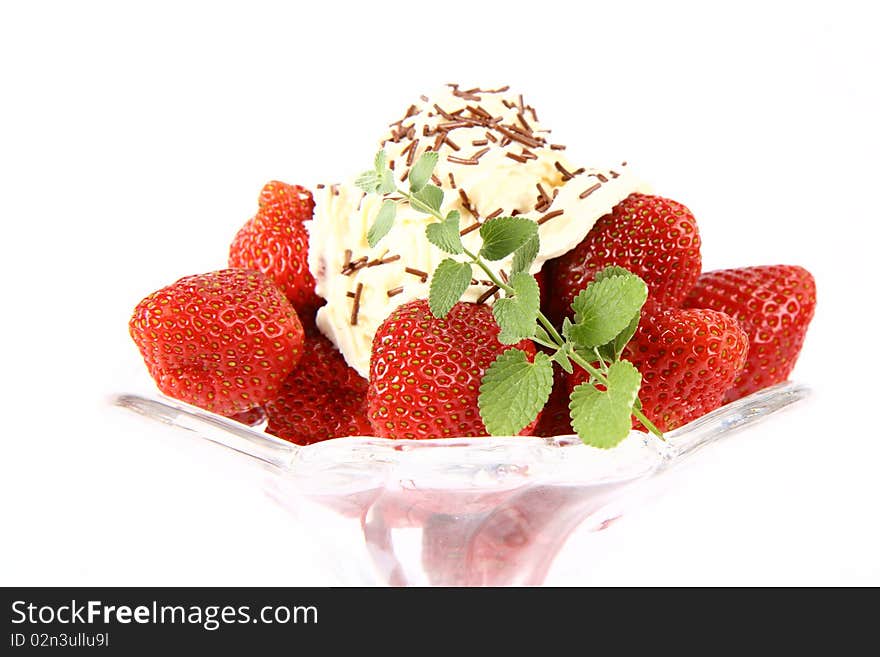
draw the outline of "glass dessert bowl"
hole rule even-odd
[[[635,431],[616,448],[605,450],[587,446],[576,436],[540,437],[469,437],[428,440],[397,440],[362,437],[337,438],[302,447],[231,420],[160,395],[118,394],[112,400],[116,405],[190,432],[264,463],[270,472],[266,492],[322,542],[321,547],[332,559],[335,578],[345,585],[381,585],[496,586],[541,584],[558,552],[575,528],[597,532],[651,495],[651,483],[698,449],[781,410],[806,397],[810,390],[801,384],[789,382],[770,387],[726,405],[665,435],[665,442]]]

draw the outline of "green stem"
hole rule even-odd
[[[542,312],[538,312],[538,321],[556,343],[556,347],[561,347],[565,344],[565,340],[559,333],[547,317]]]
[[[397,193],[403,196],[409,203],[413,207],[425,213],[433,216],[442,222],[445,218],[432,208],[421,201],[413,195],[398,188]]]
[[[532,336],[531,341],[541,345],[550,349],[557,349],[556,345],[541,339],[536,336]]]
[[[503,290],[508,294],[514,294],[514,289],[505,283],[498,277],[478,254],[474,254],[462,246],[464,254],[470,258],[473,264],[475,264],[487,275],[494,285]]]

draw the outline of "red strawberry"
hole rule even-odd
[[[427,300],[416,300],[397,307],[378,329],[373,341],[367,402],[369,415],[375,435],[384,437],[415,439],[487,435],[478,409],[478,396],[482,376],[498,355],[509,348],[498,341],[499,328],[489,308],[483,305],[458,302],[444,319],[437,319],[431,313]],[[525,340],[514,346],[523,350],[533,359],[535,352],[534,344]],[[534,422],[520,433],[530,435],[534,428]]]
[[[582,242],[571,251],[551,263],[553,296],[549,305],[551,314],[559,320],[571,314],[570,307],[575,297],[594,277],[596,273],[609,265],[621,266],[642,278],[648,286],[650,298],[664,306],[677,307],[697,280],[701,270],[700,237],[694,216],[684,205],[668,199],[636,193],[631,195],[614,207],[611,213],[600,218]]]
[[[725,313],[709,310],[662,309],[649,301],[643,310],[638,329],[621,356],[634,364],[642,374],[642,385],[639,394],[644,414],[662,431],[669,431],[685,424],[720,406],[727,391],[744,366],[748,349],[748,337],[736,321]],[[569,391],[587,379],[587,374],[577,367],[574,374],[569,376]],[[634,428],[642,427],[634,421]]]
[[[269,421],[267,432],[294,443],[305,445],[328,439],[352,435],[372,435],[372,429],[366,413],[367,381],[348,366],[342,355],[328,339],[316,332],[308,335],[302,358],[297,366],[282,384],[280,395],[264,405]]]
[[[688,308],[706,308],[724,312],[737,319],[749,337],[750,345],[749,355],[744,371],[736,378],[724,401],[731,401],[787,379],[793,368],[801,349],[807,329],[815,311],[816,289],[813,277],[807,270],[797,266],[778,265],[722,270],[702,274],[683,305]]]
[[[301,317],[307,324],[323,301],[314,293],[315,281],[308,267],[308,232],[304,222],[311,218],[314,204],[310,193],[302,188],[276,183],[269,183],[264,188],[260,198],[260,210],[239,230],[230,247],[228,263],[230,267],[260,270],[272,278],[281,288]]]
[[[545,437],[552,437],[562,435],[568,435],[574,433],[571,424],[569,405],[569,390],[566,383],[567,374],[559,367],[554,367],[554,386],[547,404],[541,413],[534,435]]]
[[[311,192],[307,189],[300,186],[277,181],[270,181],[264,185],[259,197],[258,202],[260,208],[275,205],[283,205],[285,211],[293,221],[304,222],[312,219],[315,204]]]
[[[220,414],[230,416],[247,411],[264,403],[277,394],[281,383],[299,360],[303,343],[303,329],[294,309],[271,279],[256,271],[228,269],[200,275],[188,276],[146,297],[136,307],[129,324],[129,330],[160,390],[170,396]]]

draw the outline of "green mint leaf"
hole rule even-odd
[[[538,234],[536,233],[514,252],[511,273],[525,272],[527,273],[538,254],[540,249],[540,242]]]
[[[377,191],[381,194],[391,194],[397,190],[396,183],[393,172],[389,169],[384,169],[381,174]]]
[[[487,370],[482,379],[478,401],[481,417],[488,432],[492,435],[516,435],[535,419],[548,400],[553,386],[553,369],[549,357],[540,351],[535,355],[534,362],[529,362],[525,351],[513,348],[501,353]]]
[[[486,259],[492,261],[500,260],[517,250],[537,234],[538,227],[537,223],[524,217],[498,217],[484,222],[479,229],[483,244],[479,254]]]
[[[641,382],[641,374],[629,361],[618,361],[610,366],[607,378],[609,383],[607,391],[600,391],[590,383],[579,384],[572,392],[569,405],[573,428],[585,443],[600,448],[610,448],[615,446],[628,436],[631,430],[631,415]]]
[[[374,221],[367,234],[367,239],[370,247],[375,247],[390,230],[393,226],[396,213],[396,202],[389,200],[384,200]]]
[[[547,343],[553,344],[554,342],[550,335],[544,328],[539,325],[536,330],[535,337],[540,340]]]
[[[430,179],[439,157],[437,152],[431,151],[426,151],[415,163],[410,170],[408,178],[411,193],[416,194],[425,186]]]
[[[497,339],[504,344],[514,344],[524,339],[530,338],[535,335],[537,318],[540,304],[540,294],[538,284],[534,277],[526,273],[521,272],[511,276],[508,285],[514,289],[514,294],[498,300],[493,304],[492,311],[496,321],[501,330]]]
[[[376,193],[382,181],[380,176],[376,171],[370,170],[372,171],[365,171],[356,178],[355,185],[366,193],[369,194]]]
[[[451,210],[444,221],[430,224],[426,228],[426,236],[429,242],[430,242],[445,252],[456,255],[464,252],[459,229],[460,221],[460,213],[456,210]]]
[[[413,196],[415,199],[426,207],[420,207],[418,203],[411,206],[416,210],[426,214],[439,213],[444,197],[444,192],[438,187],[432,184],[425,184],[418,193],[414,193]]]
[[[598,282],[607,278],[614,276],[625,276],[634,275],[629,271],[622,267],[614,265],[608,265],[597,273],[594,278],[594,281]]]
[[[470,263],[462,263],[448,257],[440,263],[434,272],[431,281],[429,295],[429,306],[433,315],[438,318],[444,318],[452,308],[459,300],[469,286],[472,278],[472,267]]]
[[[559,364],[566,373],[573,374],[574,369],[567,352],[564,348],[560,348],[550,356],[551,360]]]
[[[624,349],[632,338],[638,327],[640,319],[640,314],[637,314],[628,326],[612,340],[599,348],[600,355],[607,361],[612,362],[618,361]]]
[[[386,155],[383,149],[377,152],[374,161],[374,169],[377,174],[381,176],[386,169]]]
[[[630,325],[639,312],[647,297],[647,286],[640,278],[632,274],[610,276],[598,282],[594,281],[578,294],[572,304],[575,315],[575,323],[569,329],[566,335],[579,347],[591,349],[609,342]]]

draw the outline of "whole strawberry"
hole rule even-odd
[[[150,373],[163,393],[180,400],[226,416],[242,413],[262,404],[277,394],[281,383],[299,360],[303,343],[303,330],[295,311],[281,291],[268,277],[257,271],[229,269],[185,277],[143,299],[136,307],[129,323],[130,335],[139,349]]]
[[[230,247],[228,263],[230,267],[260,270],[272,278],[279,286],[302,318],[308,321],[323,302],[314,292],[315,281],[308,267],[308,251],[309,237],[305,222],[311,219],[314,203],[310,192],[303,188],[270,181],[264,188],[260,197],[260,207],[256,215],[239,230]]]
[[[725,396],[725,401],[731,401],[787,379],[792,371],[803,344],[806,332],[815,312],[816,290],[814,279],[808,271],[799,266],[777,265],[721,270],[703,273],[683,304],[688,308],[706,308],[724,312],[736,319],[747,333],[750,344],[749,356],[744,369]]]
[[[678,202],[660,197],[635,193],[629,196],[596,222],[584,240],[571,251],[551,263],[551,280],[553,295],[549,307],[551,314],[559,321],[570,314],[570,305],[579,292],[594,278],[596,273],[611,264],[623,267],[642,278],[648,286],[650,298],[663,306],[677,307],[697,280],[701,271],[700,238],[695,218],[688,208]]]
[[[487,435],[478,406],[481,378],[497,356],[511,347],[498,342],[499,328],[490,309],[483,305],[460,302],[442,319],[433,317],[427,300],[415,300],[397,307],[380,327],[373,340],[367,406],[374,434],[381,437],[416,439]],[[525,340],[513,346],[526,352],[528,358],[534,358],[535,348],[531,342]],[[534,421],[520,433],[530,435],[535,425]]]
[[[346,363],[343,356],[328,339],[314,331],[308,335],[302,358],[299,363],[281,385],[281,394],[264,405],[268,420],[267,432],[294,443],[305,445],[329,439],[353,435],[372,435],[366,407],[367,381]]]
[[[748,349],[748,338],[736,320],[723,313],[711,310],[664,309],[648,301],[635,334],[624,350],[623,357],[631,362],[642,374],[642,382],[639,396],[644,414],[663,432],[675,429],[721,406],[725,394],[745,365]],[[568,378],[570,390],[586,380],[586,372],[576,369]],[[635,421],[634,428],[642,428]]]

